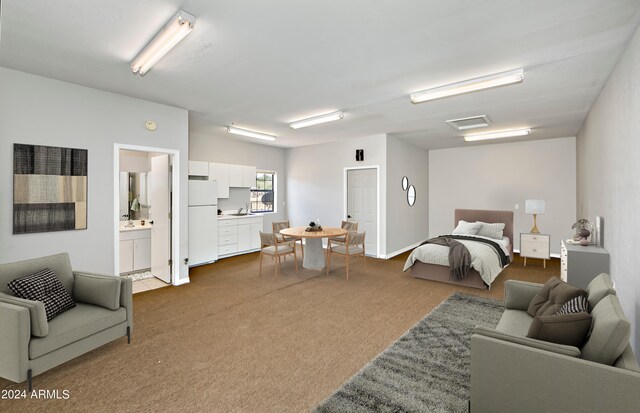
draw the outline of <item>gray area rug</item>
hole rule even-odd
[[[455,293],[420,321],[393,344],[369,363],[327,399],[314,409],[313,413],[406,412],[466,412],[470,395],[470,339],[476,325],[494,327],[498,322],[504,309],[502,302],[459,293]]]

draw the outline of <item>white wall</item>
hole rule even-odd
[[[148,152],[144,152],[124,150],[120,150],[120,172],[149,172],[151,169],[150,155]]]
[[[519,251],[519,233],[530,231],[533,221],[532,216],[524,212],[525,199],[541,199],[546,201],[546,213],[538,216],[538,227],[542,233],[551,235],[551,254],[560,254],[560,240],[572,234],[571,227],[576,217],[576,162],[575,137],[544,140],[493,144],[429,151],[429,234],[433,236],[449,233],[453,229],[454,212],[455,208],[514,210],[514,248]],[[515,211],[515,204],[519,204],[519,209]]]
[[[117,274],[114,259],[114,144],[119,143],[180,150],[180,209],[179,260],[181,278],[187,278],[188,268],[182,263],[188,252],[187,169],[188,151],[188,114],[186,110],[140,100],[8,69],[0,68],[0,194],[0,262],[9,262],[62,252],[69,252],[74,269],[104,273]],[[88,229],[82,230],[16,235],[12,234],[13,143],[20,143],[88,149]],[[155,132],[148,132],[144,126],[146,120],[155,120],[159,126]]]
[[[428,219],[429,203],[429,184],[428,180],[429,158],[428,151],[414,145],[392,137],[387,137],[387,191],[386,195],[387,215],[387,238],[386,243],[387,255],[396,255],[409,247],[427,239],[429,234],[429,223]],[[410,185],[414,185],[416,189],[416,202],[412,207],[407,204],[407,191],[402,190],[401,181],[404,176],[408,177]]]
[[[640,249],[640,213],[640,109],[640,30],[635,34],[591,110],[577,137],[578,181],[578,216],[592,220],[597,215],[604,217],[604,247],[610,254],[610,273],[616,284],[616,290],[625,314],[631,320],[632,332],[631,338],[636,356],[640,361],[640,261],[638,253]]]
[[[344,169],[348,167],[379,166],[381,204],[379,209],[380,219],[380,235],[378,248],[381,255],[386,254],[386,204],[384,196],[386,192],[386,136],[380,135],[293,148],[287,150],[287,211],[292,226],[302,226],[319,217],[323,225],[338,226],[344,218]],[[364,149],[365,162],[355,162],[355,149]]]
[[[272,222],[286,220],[287,212],[285,203],[287,190],[286,185],[285,149],[247,142],[231,137],[226,131],[222,130],[218,133],[205,134],[199,133],[191,133],[189,137],[189,159],[192,160],[256,166],[260,170],[276,171],[277,186],[276,191],[277,202],[276,213],[264,215],[264,232],[272,232]],[[235,201],[230,205],[228,200],[223,202],[224,209],[230,209],[244,207],[246,201],[242,201],[240,206],[235,207]]]

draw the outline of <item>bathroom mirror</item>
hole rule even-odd
[[[408,179],[405,175],[402,179],[402,189],[406,191],[408,187]]]
[[[148,219],[150,206],[148,194],[149,182],[149,174],[146,172],[120,172],[119,189],[119,206],[121,220],[127,219],[123,215],[128,215],[133,220]]]
[[[410,206],[412,206],[415,204],[416,196],[416,191],[414,186],[412,185],[408,187],[407,196],[407,201]]]

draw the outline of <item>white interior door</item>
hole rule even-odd
[[[366,254],[376,256],[377,252],[377,224],[378,220],[377,199],[377,170],[373,168],[371,169],[356,169],[347,171],[347,220],[358,221],[358,232],[366,231],[365,246]]]
[[[151,169],[149,183],[150,218],[153,222],[151,233],[151,271],[153,275],[165,282],[171,283],[171,267],[169,263],[171,256],[170,252],[171,226],[169,215],[171,209],[170,192],[169,155],[160,155],[151,157]]]

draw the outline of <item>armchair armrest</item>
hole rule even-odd
[[[29,343],[31,336],[30,313],[28,308],[21,306],[4,302],[0,302],[0,347],[0,377],[6,378],[15,382],[22,382],[26,380],[29,367],[28,353]]]
[[[571,357],[580,357],[581,352],[577,347],[549,342],[526,337],[520,337],[501,332],[497,330],[479,326],[475,328],[475,334],[500,340],[529,347],[556,353]]]
[[[43,302],[24,299],[0,292],[0,302],[11,304],[26,308],[29,310],[31,334],[37,337],[45,337],[49,331],[49,327],[45,308]]]
[[[132,287],[132,279],[125,277],[97,274],[77,271],[73,271],[74,279],[74,298],[79,301],[104,307],[113,310],[123,306],[127,314],[127,324],[132,331],[133,322]]]
[[[531,301],[543,286],[542,284],[539,284],[516,280],[507,280],[505,283],[505,308],[510,309],[514,309],[526,311],[528,308]]]
[[[605,412],[636,412],[640,401],[640,373],[564,355],[478,334],[474,334],[471,340],[471,411],[475,413],[548,412]]]

